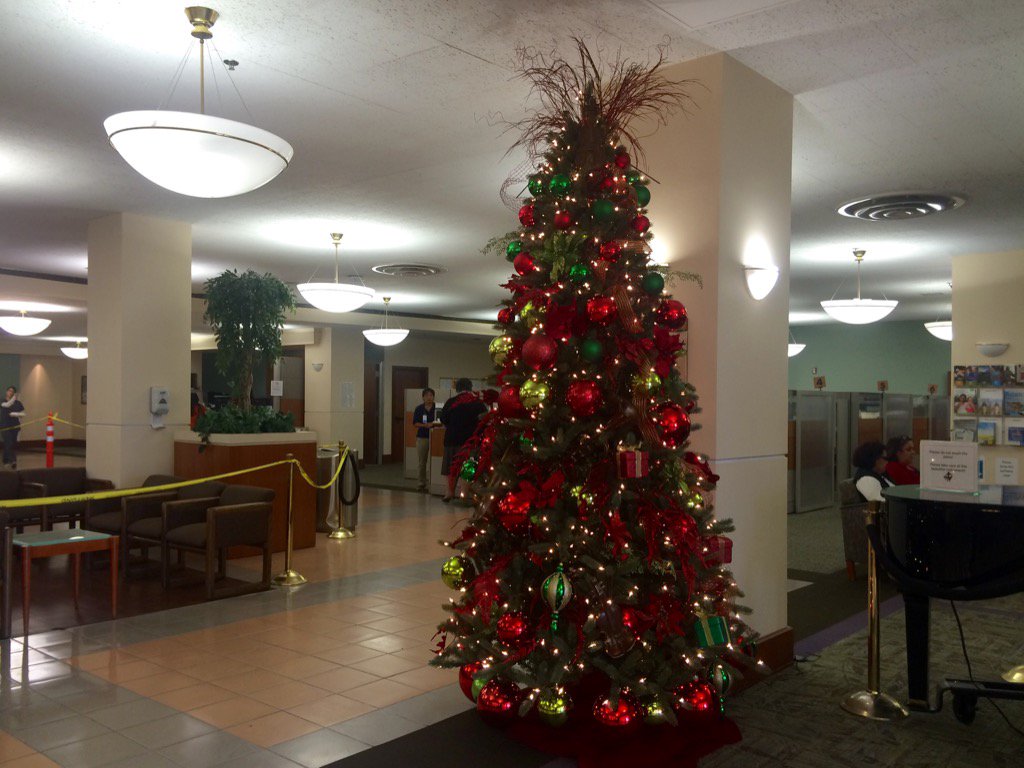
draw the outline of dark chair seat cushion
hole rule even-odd
[[[120,534],[121,528],[122,515],[120,511],[110,512],[90,516],[88,527],[91,530],[115,534]]]
[[[22,469],[19,473],[23,482],[32,482],[41,483],[46,486],[48,495],[53,496],[70,495],[84,492],[86,480],[86,471],[84,467],[62,467],[52,468]]]
[[[16,471],[5,470],[0,472],[0,499],[7,500],[11,500],[19,498],[21,483],[20,475]]]
[[[158,517],[149,517],[138,520],[127,527],[128,535],[153,540],[159,540],[161,535],[162,523],[162,519]]]
[[[207,527],[205,522],[181,526],[171,529],[166,536],[168,543],[175,545],[181,545],[198,549],[204,549],[206,544]]]
[[[228,485],[221,494],[217,506],[226,506],[258,502],[269,502],[274,500],[274,490],[260,487],[242,485]]]

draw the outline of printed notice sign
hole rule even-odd
[[[977,444],[961,442],[922,440],[920,444],[921,480],[921,488],[966,492],[976,492],[978,488],[978,457]]]
[[[1016,458],[998,458],[996,469],[997,473],[996,484],[1001,485],[1017,485],[1018,461]]]
[[[270,385],[270,393],[271,397],[279,397],[283,396],[283,380],[271,380]]]

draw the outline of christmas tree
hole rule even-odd
[[[685,308],[665,293],[665,271],[650,262],[649,178],[640,170],[643,154],[629,124],[639,118],[660,119],[687,102],[681,84],[668,82],[654,66],[618,63],[605,78],[581,41],[578,64],[525,57],[522,70],[544,107],[517,125],[536,162],[519,213],[520,228],[507,242],[506,255],[515,268],[498,321],[501,334],[490,343],[499,391],[495,410],[485,416],[458,471],[471,482],[476,510],[456,541],[445,542],[457,552],[443,565],[442,578],[460,593],[447,604],[435,666],[460,667],[460,684],[481,711],[511,716],[535,713],[548,725],[560,725],[573,715],[616,727],[719,715],[722,698],[740,665],[752,663],[753,637],[733,599],[740,594],[726,565],[732,557],[728,523],[712,516],[711,494],[716,479],[705,458],[686,450],[697,396],[675,365],[684,352]]]

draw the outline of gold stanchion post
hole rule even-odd
[[[875,720],[886,721],[896,720],[907,716],[909,711],[892,697],[880,691],[880,636],[876,554],[869,539],[867,556],[868,600],[868,688],[848,695],[841,703],[842,708],[851,714]],[[865,524],[876,524],[879,512],[879,502],[873,501],[868,503]]]
[[[306,583],[306,578],[299,573],[293,570],[291,566],[293,546],[293,494],[294,456],[290,453],[286,456],[289,461],[289,480],[287,526],[287,540],[284,572],[275,576],[272,581],[275,586],[296,586]]]
[[[353,538],[356,532],[344,527],[342,506],[340,500],[344,470],[342,469],[339,473],[336,481],[339,487],[334,491],[339,498],[338,517],[338,527],[327,535],[327,538],[333,540],[344,540]],[[339,460],[344,460],[346,447],[344,442],[338,442]]]

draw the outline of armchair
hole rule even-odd
[[[19,472],[6,470],[0,472],[0,500],[12,500],[30,498],[40,498],[46,496],[46,487],[40,483],[25,481]],[[47,527],[46,520],[46,506],[13,508],[5,510],[2,528],[13,527],[20,533],[25,525],[39,524],[43,528]]]
[[[199,499],[164,503],[162,511],[163,530],[161,557],[162,580],[165,588],[170,585],[170,549],[176,549],[180,556],[189,551],[204,555],[205,585],[208,599],[269,589],[271,576],[271,558],[270,531],[274,491],[270,489],[238,485],[228,485],[218,499]],[[262,550],[262,577],[260,582],[235,589],[216,591],[214,582],[226,576],[227,549],[234,546],[251,546]]]
[[[43,496],[68,496],[96,491],[114,489],[113,483],[108,480],[89,478],[84,467],[59,467],[53,468],[22,469],[17,471],[23,483],[36,483],[44,486]],[[54,522],[67,522],[70,528],[83,517],[87,502],[76,502],[47,505],[40,515],[43,530],[51,528]]]

